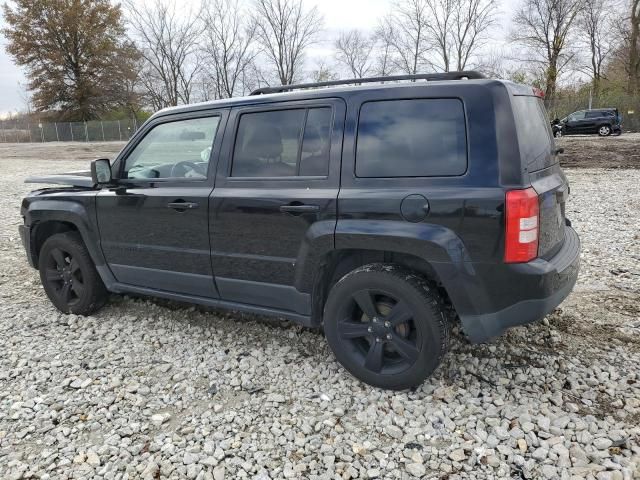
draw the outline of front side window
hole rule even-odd
[[[209,117],[175,121],[157,125],[141,140],[127,158],[124,169],[123,178],[134,179],[162,179],[173,178],[206,179],[213,142],[218,127],[220,116]]]
[[[569,121],[579,121],[584,119],[585,117],[585,112],[583,111],[579,111],[581,112],[576,112],[569,115]]]
[[[363,104],[360,113],[357,137],[356,162],[356,176],[361,177],[413,177],[462,175],[467,169],[467,151],[465,117],[462,101],[455,99],[412,99],[408,100],[376,101]]]
[[[280,177],[303,176],[324,176],[328,174],[332,110],[327,107],[246,113],[241,115],[236,135],[231,176],[236,177]]]

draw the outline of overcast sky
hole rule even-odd
[[[337,31],[353,28],[370,29],[374,28],[379,18],[383,16],[392,6],[393,0],[303,0],[310,6],[316,5],[324,18],[325,30],[323,37],[329,40],[335,37]],[[15,66],[11,58],[5,51],[6,40],[0,35],[0,115],[5,115],[9,112],[25,109],[25,80],[23,72],[19,67]],[[502,28],[494,33],[493,47],[504,45],[504,32],[513,8],[514,0],[506,0],[497,2],[501,8],[501,19],[499,23]],[[310,54],[311,59],[325,55],[331,44],[316,46]],[[186,0],[190,3],[196,3],[200,0]],[[4,27],[4,19],[0,19],[0,25]]]

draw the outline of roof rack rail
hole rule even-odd
[[[425,74],[413,74],[389,76],[371,77],[347,79],[308,83],[297,84],[268,87],[263,87],[252,91],[249,95],[257,95],[273,93],[280,93],[293,90],[354,84],[389,82],[407,80],[423,80],[432,81],[455,80],[478,79],[486,78],[482,73],[475,71],[456,71],[454,72],[449,72]]]

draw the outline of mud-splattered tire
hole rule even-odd
[[[80,236],[77,232],[67,232],[51,236],[45,241],[40,251],[38,262],[38,266],[41,279],[45,292],[56,308],[65,313],[71,313],[83,315],[89,315],[103,306],[108,298],[108,293]]]
[[[338,361],[354,376],[364,382],[377,387],[389,389],[405,389],[419,385],[437,368],[447,350],[449,333],[443,304],[437,290],[420,276],[396,265],[378,263],[360,267],[344,276],[332,287],[325,305],[323,321],[327,340]]]

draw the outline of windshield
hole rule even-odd
[[[554,153],[555,145],[547,114],[541,98],[533,96],[513,96],[513,102],[519,146],[522,159],[530,171],[540,170],[556,163],[557,159]]]

